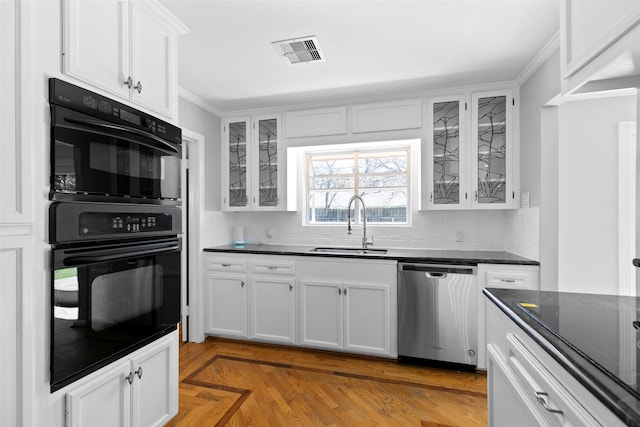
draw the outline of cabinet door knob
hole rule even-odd
[[[130,372],[129,375],[125,376],[125,380],[131,385],[134,379],[134,373],[132,372]]]
[[[132,87],[137,90],[139,94],[141,93],[142,89],[142,85],[140,81],[139,80],[135,86]]]
[[[141,366],[139,366],[138,370],[133,373],[137,374],[138,378],[141,379],[143,374],[143,370]]]
[[[430,192],[430,202],[433,202],[433,192]]]
[[[127,86],[130,90],[133,84],[133,81],[130,75],[127,80],[124,81],[124,84],[127,85]]]
[[[241,287],[244,287],[245,286],[245,282],[243,281],[241,281]]]
[[[476,201],[477,203],[478,199],[478,191],[474,191],[474,201]]]
[[[289,286],[291,292],[293,290],[293,286],[291,284]]]
[[[342,295],[342,291],[341,288],[338,288],[338,294],[341,295]]]
[[[346,287],[343,291],[343,294],[346,295],[347,295],[347,289]]]

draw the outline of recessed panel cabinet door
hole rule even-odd
[[[131,93],[131,100],[136,103],[166,116],[171,116],[176,98],[177,82],[177,68],[175,50],[176,39],[172,30],[163,25],[162,21],[148,3],[135,1],[131,5],[131,75],[133,79],[133,87]]]
[[[125,83],[129,75],[129,3],[117,0],[93,1],[71,0],[63,0],[63,42],[64,46],[63,59],[63,69],[64,73],[125,99],[129,97],[129,89]]]
[[[178,395],[177,337],[162,346],[132,359],[132,371],[135,375],[132,390],[132,405],[134,409],[133,414],[134,419],[133,426],[146,427],[160,427],[169,421],[178,410]]]
[[[343,310],[342,283],[301,281],[301,335],[300,339],[302,345],[331,349],[342,349],[343,333]]]
[[[206,294],[208,311],[205,324],[206,332],[225,335],[247,337],[247,280],[246,275],[233,275],[213,274],[209,273],[206,278]]]
[[[131,425],[131,385],[126,378],[130,372],[130,363],[128,359],[119,364],[86,384],[67,393],[67,397],[68,427],[127,427]]]
[[[254,277],[251,282],[251,325],[251,338],[255,338],[275,342],[295,343],[295,306],[294,289],[295,279],[291,277]]]
[[[343,291],[345,302],[345,335],[344,349],[360,352],[390,354],[390,293],[388,285],[345,284]]]

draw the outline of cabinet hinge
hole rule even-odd
[[[64,410],[65,422],[65,426],[69,426],[70,424],[70,419],[69,421],[70,413],[70,398],[67,394],[67,396],[65,396],[65,406]]]

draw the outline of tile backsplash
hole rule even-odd
[[[535,260],[539,260],[539,208],[527,208],[516,210],[450,211],[422,211],[413,214],[411,226],[391,226],[367,225],[367,236],[374,236],[374,247],[436,249],[481,250],[507,251]],[[362,227],[354,227],[352,235],[346,235],[346,226],[302,226],[301,212],[219,212],[207,211],[204,216],[204,225],[201,231],[203,247],[222,245],[232,243],[232,227],[243,226],[245,230],[245,238],[248,243],[259,244],[332,246],[359,246],[362,238]],[[271,230],[271,237],[267,237]]]

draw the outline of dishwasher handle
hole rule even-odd
[[[447,277],[447,274],[465,274],[472,275],[476,274],[477,267],[469,266],[447,265],[412,264],[408,263],[400,263],[398,266],[399,271],[410,271],[423,272],[427,273],[427,277],[442,279]]]
[[[442,272],[433,272],[427,271],[425,272],[424,272],[426,277],[436,279],[443,279],[447,278],[448,273]]]

